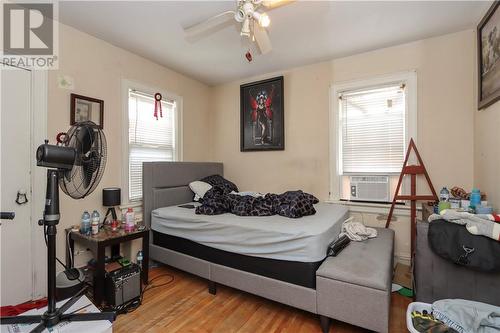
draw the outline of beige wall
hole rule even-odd
[[[300,188],[313,193],[322,199],[327,199],[329,191],[329,85],[333,83],[416,69],[418,78],[418,139],[417,144],[435,187],[459,185],[469,189],[473,183],[473,116],[474,100],[473,92],[474,58],[474,32],[469,30],[461,32],[307,66],[238,81],[215,87],[216,102],[213,115],[214,159],[224,162],[226,176],[240,185],[242,190],[279,191],[294,188]],[[285,151],[273,152],[252,152],[240,153],[239,148],[239,85],[247,82],[284,74],[285,96]]]
[[[49,74],[49,138],[53,139],[57,133],[69,127],[69,91],[57,88],[57,74],[71,75],[75,80],[75,93],[105,99],[105,131],[108,141],[108,162],[105,174],[98,189],[89,197],[76,202],[63,195],[61,199],[62,227],[78,223],[82,211],[101,208],[101,187],[121,185],[121,126],[122,120],[121,79],[129,79],[170,91],[183,97],[184,103],[183,118],[184,160],[199,161],[215,160],[224,162],[226,176],[237,183],[242,190],[252,190],[278,192],[290,189],[303,189],[316,195],[323,200],[329,197],[329,84],[415,69],[418,76],[418,146],[437,191],[442,186],[460,185],[469,190],[475,182],[500,206],[500,192],[495,167],[499,161],[499,145],[493,144],[500,120],[500,113],[497,106],[481,112],[475,112],[474,83],[474,31],[466,31],[283,71],[216,86],[210,87],[66,26],[60,26],[60,69]],[[285,150],[276,152],[256,152],[240,153],[239,148],[239,84],[278,75],[285,75]],[[398,232],[397,252],[403,256],[408,253],[409,231],[402,227]],[[64,249],[62,231],[59,235],[59,253]]]
[[[51,142],[55,141],[56,133],[69,129],[70,92],[105,100],[104,131],[107,138],[108,157],[105,173],[97,189],[89,196],[80,200],[74,200],[65,195],[61,195],[61,210],[62,216],[58,238],[58,252],[62,258],[65,249],[63,228],[79,223],[83,210],[99,209],[101,214],[105,213],[102,203],[102,187],[122,186],[121,176],[122,168],[122,107],[121,90],[122,78],[139,82],[147,86],[156,87],[183,97],[183,123],[184,161],[203,161],[210,160],[212,156],[210,140],[209,111],[205,106],[208,105],[210,90],[208,86],[119,48],[67,26],[60,25],[60,46],[59,71],[49,71],[48,111],[48,136]],[[57,75],[69,75],[75,79],[75,90],[71,91],[58,88]]]
[[[332,76],[330,62],[325,62],[284,72],[285,142],[285,150],[273,152],[252,152],[240,153],[240,134],[239,87],[241,82],[235,82],[215,87],[215,103],[213,119],[214,147],[214,159],[223,162],[225,175],[236,183],[243,190],[254,190],[264,192],[278,192],[289,189],[303,189],[326,199],[328,194],[328,177],[329,173],[328,158],[328,118],[328,89]],[[280,74],[275,73],[250,79],[245,82]]]
[[[240,186],[242,190],[250,190],[278,192],[290,189],[303,189],[326,201],[329,197],[329,88],[331,84],[416,69],[418,81],[418,132],[417,145],[437,192],[443,186],[461,186],[470,190],[474,180],[473,164],[474,144],[474,32],[470,30],[307,66],[264,75],[214,87],[216,100],[213,117],[214,149],[214,159],[224,162],[226,176]],[[239,148],[239,88],[240,84],[284,74],[285,96],[285,150],[277,152],[252,152],[240,153]],[[409,217],[398,216],[398,221],[392,225],[396,232],[396,257],[403,262],[408,262],[410,243]],[[386,217],[376,214],[360,213],[354,208],[352,214],[369,225],[384,226]],[[494,125],[485,119],[489,129],[488,139],[492,138]],[[495,164],[489,163],[487,169],[492,178],[494,173]],[[492,152],[488,158],[498,160],[500,155]],[[495,117],[498,126],[500,115],[490,113],[489,118]],[[423,183],[419,190],[427,192],[427,187]],[[497,185],[496,194],[500,198],[500,191]]]
[[[495,208],[498,214],[500,211],[500,118],[500,102],[497,103],[485,109],[475,113],[475,152],[474,157],[475,167],[474,171],[475,177],[475,184],[481,191],[486,193],[489,204]]]
[[[475,99],[474,98],[474,42],[475,34],[471,29],[463,32],[451,34],[337,60],[333,61],[334,71],[334,81],[338,82],[381,74],[413,69],[417,69],[418,91],[418,121],[417,130],[418,134],[417,145],[435,188],[438,192],[442,186],[460,186],[470,190],[473,184],[473,128]],[[425,187],[420,188],[426,192]]]

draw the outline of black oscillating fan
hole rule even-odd
[[[80,199],[90,194],[97,186],[103,175],[106,162],[106,141],[103,131],[94,123],[89,121],[75,124],[66,134],[58,137],[59,145],[49,145],[47,141],[36,149],[37,166],[48,167],[47,177],[46,201],[43,219],[39,220],[39,225],[43,225],[47,241],[48,283],[48,309],[43,315],[31,316],[1,317],[0,321],[2,325],[11,324],[27,324],[40,323],[30,332],[41,332],[46,328],[50,328],[62,321],[83,321],[106,320],[114,321],[116,317],[115,312],[72,314],[64,313],[85,293],[86,287],[68,300],[61,308],[56,308],[56,227],[60,220],[59,203],[59,185],[66,194],[75,199]]]
[[[86,122],[81,122],[74,126],[66,133],[61,141],[64,146],[73,148],[76,152],[76,156],[73,168],[64,172],[64,176],[60,180],[60,184],[61,188],[66,194],[75,199],[79,199],[84,197],[94,191],[101,179],[105,169],[107,153],[106,148],[106,139],[102,130],[93,122],[88,121]]]

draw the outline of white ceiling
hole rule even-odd
[[[239,35],[238,24],[227,24],[211,34],[195,42],[186,41],[182,28],[224,11],[235,9],[236,1],[154,1],[150,2],[98,1],[61,1],[59,7],[59,21],[165,66],[212,85],[251,76],[353,54],[447,33],[473,28],[490,6],[491,1],[411,1],[361,2],[298,1],[270,11],[271,25],[268,29],[274,50],[269,54],[261,56],[254,50],[254,61],[248,64],[244,56],[249,46]]]

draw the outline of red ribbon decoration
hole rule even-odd
[[[61,132],[57,134],[56,138],[57,144],[61,144],[65,142],[67,137],[67,133],[63,132]]]
[[[162,108],[161,104],[162,96],[160,93],[155,93],[154,97],[155,101],[155,105],[154,116],[158,121],[158,110],[159,108],[160,116],[160,117],[164,117],[162,115]]]

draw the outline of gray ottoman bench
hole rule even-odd
[[[352,242],[336,257],[328,257],[319,268],[316,273],[317,312],[320,316],[323,332],[328,332],[331,318],[379,332],[389,332],[389,324],[390,300],[393,269],[394,230],[389,229],[377,228],[378,237],[362,242]]]

